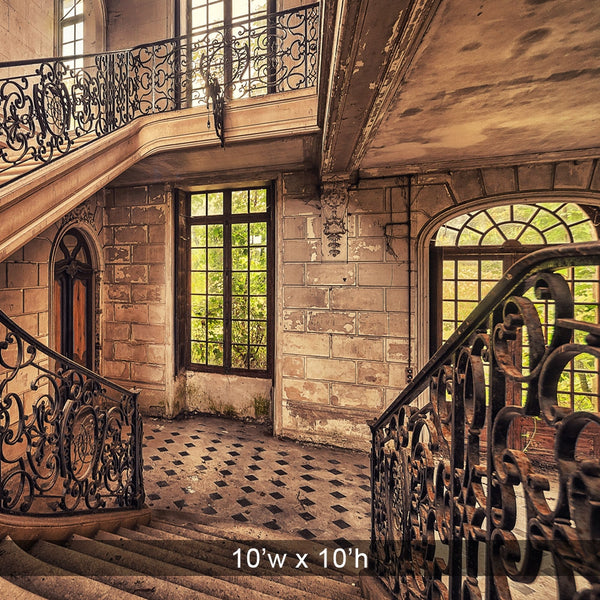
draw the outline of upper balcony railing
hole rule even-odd
[[[140,116],[171,111],[203,104],[212,105],[213,125],[220,140],[224,144],[223,113],[227,99],[244,98],[316,86],[317,75],[319,16],[317,3],[308,6],[232,22],[222,27],[120,51],[99,54],[0,64],[0,72],[11,73],[0,80],[0,177],[5,170],[27,163],[30,169],[49,162],[84,144],[115,131]]]
[[[600,577],[600,419],[597,403],[599,390],[600,322],[597,302],[590,304],[589,293],[597,297],[600,244],[596,242],[548,248],[531,254],[513,266],[377,421],[371,425],[373,437],[372,462],[372,563],[394,598],[438,599],[480,598],[508,600],[529,595],[534,589],[562,600],[597,598]],[[531,436],[542,435],[553,450],[553,459],[537,460],[531,445]],[[586,284],[568,284],[571,267],[591,273]],[[575,390],[575,409],[570,405],[569,394]]]
[[[0,310],[0,513],[36,516],[69,515],[115,509],[140,509],[145,501],[142,470],[142,421],[138,409],[138,392],[120,387],[48,348],[16,324]]]

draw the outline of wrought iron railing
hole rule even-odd
[[[138,117],[207,103],[212,105],[214,126],[219,139],[224,143],[223,114],[226,99],[249,97],[316,86],[319,19],[317,3],[308,6],[234,22],[224,27],[204,30],[191,35],[139,46],[128,50],[100,54],[0,64],[0,75],[9,68],[11,75],[0,79],[0,172],[28,161],[41,165],[70,152],[73,148],[115,131]]]
[[[48,348],[18,326],[0,310],[0,464],[0,513],[36,515],[73,514],[92,511],[142,507],[144,500],[142,469],[142,423],[137,404],[138,392],[128,390],[116,385]]]
[[[394,598],[510,599],[537,593],[562,599],[599,598],[600,568],[600,414],[597,406],[591,410],[571,409],[566,401],[574,381],[564,373],[581,357],[589,357],[594,365],[589,376],[595,387],[599,386],[600,328],[597,304],[584,319],[576,318],[578,297],[558,270],[575,265],[600,265],[600,244],[586,243],[549,248],[534,253],[515,264],[377,421],[372,424],[372,557],[374,567]],[[524,421],[533,421],[553,444],[554,460],[539,462],[514,433]]]

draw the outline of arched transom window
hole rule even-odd
[[[509,267],[526,254],[549,245],[589,241],[598,239],[597,230],[585,209],[575,203],[561,202],[546,202],[534,204],[515,204],[488,208],[470,212],[453,218],[442,225],[432,241],[430,271],[431,307],[430,311],[431,353],[449,337],[493,287]],[[575,299],[575,318],[596,323],[600,302],[598,268],[594,266],[582,266],[561,271],[572,287]],[[571,389],[580,390],[581,394],[564,395],[559,401],[575,409],[597,410],[600,398],[596,360],[592,357],[581,356],[563,376],[571,378]],[[537,303],[541,321],[545,326],[552,320],[550,315],[542,313],[543,304]],[[527,353],[525,342],[522,346],[525,359]],[[565,380],[564,390],[570,388]]]

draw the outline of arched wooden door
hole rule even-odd
[[[82,233],[76,229],[71,229],[60,239],[56,253],[54,269],[54,320],[55,346],[60,353],[89,368],[94,369],[94,296],[95,274],[89,247]]]

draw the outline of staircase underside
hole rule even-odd
[[[146,598],[160,600],[214,599],[233,600],[268,600],[272,598],[315,600],[323,599],[354,600],[362,597],[358,587],[358,576],[350,571],[325,571],[302,540],[273,540],[270,532],[264,532],[252,540],[238,534],[227,534],[220,529],[197,522],[195,516],[158,510],[148,525],[141,523],[130,527],[114,523],[88,535],[70,534],[64,543],[45,539],[15,542],[10,536],[0,541],[0,597],[21,600],[40,598],[60,600]],[[250,548],[290,555],[283,569],[270,567],[264,557],[257,569],[238,569],[235,553],[239,549],[243,564]],[[295,552],[308,554],[308,571],[297,570]]]
[[[275,170],[298,169],[313,163],[318,130],[315,90],[310,89],[234,101],[225,110],[226,148],[221,148],[213,128],[207,129],[207,108],[200,107],[143,117],[104,137],[90,142],[53,162],[31,170],[31,165],[9,169],[0,175],[0,262],[122,174],[140,164],[131,177],[124,175],[118,185],[131,185],[135,180],[145,184],[157,181],[193,181],[199,178],[214,178],[222,174],[264,172],[267,167]]]

